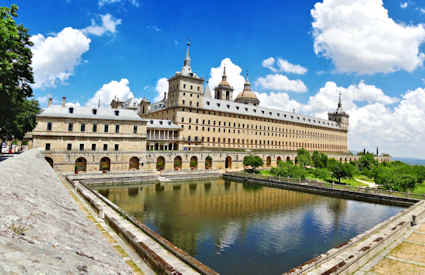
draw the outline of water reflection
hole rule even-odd
[[[147,185],[122,188],[99,189],[100,192],[126,211],[181,248],[222,274],[279,274],[312,258],[370,228],[401,210],[401,208],[333,198],[286,190],[263,187],[258,185],[218,180],[217,181]]]

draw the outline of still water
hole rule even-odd
[[[340,199],[323,196],[221,180],[222,179],[204,182],[172,183],[111,188],[97,188],[101,193],[128,213],[141,221],[155,231],[202,262],[222,274],[280,274],[330,249],[398,213],[403,208],[349,200]]]

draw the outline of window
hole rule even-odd
[[[96,151],[96,144],[92,144],[91,149],[92,151]]]
[[[107,151],[108,149],[108,145],[107,144],[103,144],[103,151]]]
[[[97,114],[97,109],[92,109],[92,114],[95,115]]]
[[[107,124],[105,124],[104,127],[104,132],[107,133],[109,129],[109,125]]]
[[[192,84],[191,86],[190,84],[190,90],[194,89],[193,88]]]
[[[119,110],[115,110],[114,112],[116,116],[119,116]]]
[[[119,133],[120,127],[119,126],[121,125],[116,125],[115,130],[116,133]]]
[[[72,149],[72,144],[67,144],[67,151],[71,151]]]
[[[69,113],[72,114],[73,114],[74,110],[74,108],[72,107],[69,108]]]
[[[73,131],[73,123],[69,123],[68,126],[68,131]]]
[[[79,149],[80,147],[80,151],[84,151],[84,144],[80,144]]]
[[[50,143],[46,143],[45,145],[45,149],[46,151],[50,151],[51,147],[51,144]]]
[[[119,144],[115,144],[114,146],[114,150],[117,151],[119,150]]]
[[[52,124],[53,123],[49,122],[47,124],[47,130],[50,131],[52,130]]]
[[[137,126],[134,126],[133,129],[133,133],[136,134],[138,129]]]
[[[186,88],[186,84],[183,84],[183,88],[185,89]]]
[[[80,128],[81,132],[85,132],[85,125],[86,124],[82,123]]]
[[[93,125],[93,132],[97,132],[97,125],[95,122]]]

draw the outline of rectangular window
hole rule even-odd
[[[115,144],[114,149],[116,151],[120,150],[119,149],[119,145],[117,144]]]
[[[73,123],[69,123],[68,126],[68,131],[73,131]]]
[[[53,123],[49,122],[47,124],[47,130],[50,131],[52,130],[52,124]]]
[[[80,144],[80,151],[84,151],[84,144]]]
[[[133,128],[133,133],[136,134],[137,134],[138,128],[139,127],[135,126]]]
[[[116,125],[115,130],[116,133],[119,133],[120,126],[119,128],[120,125]]]
[[[85,132],[85,125],[83,122],[81,125],[81,132]]]
[[[96,144],[92,144],[91,149],[93,150],[91,151],[96,151]]]
[[[97,125],[95,122],[93,125],[93,132],[97,132]]]
[[[67,151],[71,151],[72,149],[72,144],[67,144]]]
[[[50,143],[46,143],[45,145],[45,149],[46,151],[50,151],[51,147],[51,144]]]
[[[105,124],[104,127],[104,132],[107,133],[109,129],[109,125],[107,124]]]
[[[107,151],[108,149],[108,145],[107,144],[103,144],[103,151]]]

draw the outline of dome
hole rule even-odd
[[[235,102],[247,104],[259,105],[260,101],[258,99],[256,95],[252,90],[251,92],[250,83],[248,80],[248,72],[246,75],[246,80],[245,82],[243,91],[236,97]]]

